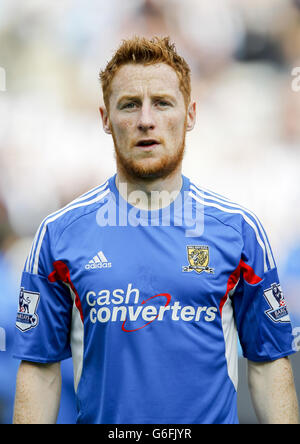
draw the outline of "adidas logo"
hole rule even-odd
[[[85,268],[86,270],[104,268],[110,268],[112,265],[112,263],[108,261],[103,252],[101,251],[99,251],[85,266]]]

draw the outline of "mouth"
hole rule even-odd
[[[135,146],[139,148],[139,149],[146,150],[150,150],[157,147],[160,143],[158,140],[154,139],[142,139],[138,141]]]

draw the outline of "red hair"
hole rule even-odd
[[[99,77],[102,87],[103,97],[106,108],[109,110],[109,99],[111,92],[112,81],[117,71],[125,64],[139,64],[148,65],[160,63],[164,63],[172,67],[178,76],[180,89],[184,97],[186,107],[189,105],[191,96],[191,89],[190,68],[184,59],[177,54],[174,44],[170,42],[169,37],[160,38],[155,36],[151,39],[136,36],[131,39],[125,39],[112,58],[107,64],[105,69],[99,73]]]

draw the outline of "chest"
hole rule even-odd
[[[186,231],[179,227],[130,227],[103,227],[73,234],[72,241],[61,246],[61,255],[60,259],[67,263],[73,283],[81,300],[83,305],[100,304],[108,306],[113,305],[135,305],[161,294],[167,294],[173,301],[190,306],[201,306],[218,305],[226,291],[228,279],[239,263],[241,251],[241,247],[238,237],[234,237],[233,233],[215,229],[205,230],[201,236],[196,238],[186,236]]]

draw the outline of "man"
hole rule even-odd
[[[287,356],[293,353],[291,327],[284,299],[274,299],[274,288],[281,292],[274,260],[265,232],[254,214],[220,196],[197,187],[181,172],[186,132],[193,129],[196,115],[195,103],[191,99],[189,66],[177,53],[168,38],[134,38],[123,43],[100,76],[105,106],[100,108],[104,131],[113,137],[118,172],[106,182],[45,219],[38,230],[25,265],[21,287],[22,296],[30,294],[29,314],[17,313],[16,357],[23,360],[18,373],[14,417],[14,423],[55,422],[59,404],[60,382],[59,362],[72,355],[74,364],[74,382],[78,403],[78,423],[162,423],[237,423],[237,333],[249,365],[250,389],[259,420],[266,423],[298,423],[298,409],[291,367]]]

